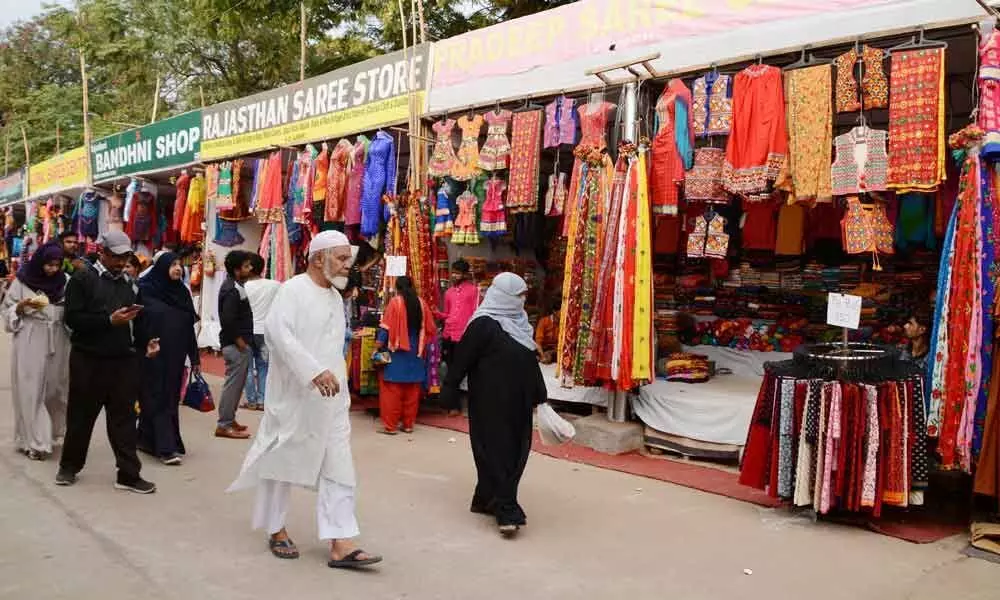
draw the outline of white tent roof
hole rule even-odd
[[[662,41],[615,50],[610,49],[616,40],[609,35],[602,43],[591,44],[593,51],[580,53],[574,58],[546,63],[544,58],[517,72],[486,75],[451,84],[432,83],[428,105],[429,113],[435,113],[473,105],[485,105],[500,99],[508,100],[590,88],[600,85],[598,80],[585,72],[657,53],[661,56],[651,64],[661,74],[686,72],[718,63],[722,64],[751,59],[757,54],[768,55],[797,51],[807,44],[815,47],[900,33],[924,26],[931,28],[973,23],[987,16],[984,10],[975,0],[871,0],[866,3],[853,2],[854,9],[836,9],[837,0],[826,0],[831,6],[830,11],[773,20],[702,35],[685,35],[670,39],[669,34],[659,36]],[[503,40],[506,28],[520,28],[530,32],[529,20],[538,18],[531,16],[487,28]],[[788,7],[787,14],[795,15],[794,5],[802,6],[804,0],[757,0],[744,10],[754,10],[754,5]],[[435,62],[445,59],[437,53],[447,52],[448,46],[476,33],[472,32],[434,44]],[[691,4],[677,0],[631,0],[651,4],[647,10],[654,11],[659,4],[670,5]],[[552,13],[588,3],[607,4],[604,0],[583,0],[548,12]],[[701,0],[707,4],[719,5],[719,0]],[[616,75],[620,78],[628,75],[620,70]]]

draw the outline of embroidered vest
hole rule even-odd
[[[836,157],[831,169],[833,190],[833,195],[846,195],[863,193],[869,191],[882,191],[887,189],[888,158],[886,149],[887,132],[863,127],[858,127],[845,134],[837,137],[835,141]]]
[[[837,57],[834,62],[837,69],[836,90],[836,102],[837,112],[853,112],[865,109],[888,107],[888,83],[883,64],[884,55],[882,50],[865,45],[861,47],[860,53],[855,48]],[[855,76],[855,67],[859,60],[863,63],[861,89],[861,95],[859,99],[857,80]]]
[[[693,231],[689,234],[687,242],[687,256],[693,258],[700,258],[704,257],[722,259],[726,258],[728,250],[729,235],[725,233],[726,219],[717,213],[709,222],[704,216],[696,217]]]
[[[872,205],[864,206],[855,195],[848,198],[846,213],[842,221],[843,245],[846,252],[850,254],[858,254],[869,252],[873,253],[873,262],[875,270],[881,270],[878,258],[878,253],[893,254],[894,228],[888,219],[883,205],[877,202]]]
[[[701,137],[716,135],[728,135],[731,129],[732,115],[732,95],[731,76],[709,73],[695,80],[692,89],[693,102],[692,111],[694,135]]]

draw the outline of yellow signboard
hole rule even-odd
[[[233,136],[213,139],[203,139],[201,143],[201,160],[205,161],[253,153],[269,147],[292,146],[308,142],[335,138],[396,123],[405,123],[409,118],[410,96],[400,96],[374,102],[352,108],[278,126]],[[425,100],[425,91],[414,93],[417,106],[423,109]]]
[[[34,197],[55,193],[87,185],[87,158],[85,148],[80,147],[73,150],[60,154],[38,164],[30,166],[28,170],[28,187],[27,196]]]

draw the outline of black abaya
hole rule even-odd
[[[472,511],[495,513],[499,525],[525,525],[525,515],[517,500],[518,485],[525,468],[531,448],[534,407],[546,401],[547,392],[535,352],[514,341],[493,318],[483,316],[472,320],[454,351],[442,391],[443,400],[447,403],[457,399],[461,382],[468,376],[470,433],[472,450],[478,474],[478,481],[472,503]]]
[[[194,328],[195,318],[191,312],[174,307],[156,299],[143,297],[144,308],[140,317],[149,336],[160,338],[160,353],[154,358],[144,358],[142,362],[142,383],[140,397],[140,412],[138,430],[138,448],[162,458],[168,458],[176,454],[185,454],[180,432],[178,412],[186,358],[191,358],[191,365],[200,365],[199,356]]]

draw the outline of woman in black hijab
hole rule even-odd
[[[145,330],[151,338],[159,338],[160,352],[156,357],[143,359],[143,379],[145,384],[140,397],[140,413],[138,429],[138,446],[140,450],[156,456],[166,465],[180,465],[185,451],[180,432],[178,411],[186,358],[190,360],[194,372],[200,372],[200,360],[194,327],[199,318],[190,293],[182,281],[183,269],[177,255],[167,251],[157,258],[151,270],[139,280],[139,302],[144,305],[141,315]]]

